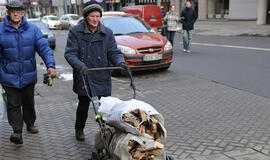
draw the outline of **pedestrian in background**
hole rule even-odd
[[[191,6],[191,2],[190,1],[186,1],[185,8],[182,10],[181,15],[182,30],[183,38],[183,44],[184,52],[185,52],[189,53],[190,51],[191,42],[192,38],[192,33],[194,28],[194,24],[197,19],[197,15],[195,11]]]
[[[166,13],[166,16],[164,17],[164,21],[167,27],[167,38],[173,46],[174,41],[175,33],[177,30],[178,23],[180,20],[180,19],[176,11],[175,12],[175,7],[173,4],[170,8],[170,11]]]
[[[128,70],[129,69],[125,62],[124,56],[118,48],[112,31],[101,23],[100,20],[102,16],[102,12],[103,8],[94,0],[92,0],[85,3],[83,9],[83,14],[84,18],[81,23],[72,28],[69,32],[65,52],[65,57],[68,62],[73,68],[73,90],[78,96],[79,101],[76,113],[75,132],[75,137],[81,141],[85,139],[84,131],[86,120],[87,120],[90,101],[88,96],[86,90],[82,77],[87,72],[88,68],[109,67],[111,63],[116,66],[119,66]],[[89,84],[90,91],[89,96],[93,97],[98,96],[99,100],[103,96],[110,96],[112,84],[111,83],[111,71],[97,71],[95,72],[91,72],[87,77],[87,81],[85,82]]]
[[[52,77],[56,77],[54,54],[50,47],[48,42],[44,37],[40,30],[34,24],[28,23],[24,15],[24,5],[19,1],[12,1],[6,5],[8,15],[5,18],[3,23],[0,23],[0,82],[6,93],[7,99],[7,109],[8,123],[13,127],[13,132],[10,137],[10,141],[16,144],[23,144],[22,131],[24,122],[26,123],[27,131],[33,134],[40,132],[34,124],[36,119],[36,114],[34,104],[34,87],[37,80],[37,71],[35,53],[37,51],[45,63],[49,73]]]
[[[166,12],[163,6],[160,6],[161,11],[162,15],[162,18],[164,18],[166,14]]]

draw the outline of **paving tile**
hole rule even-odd
[[[192,157],[196,160],[234,160],[222,154],[215,154],[213,155],[206,156],[196,157]]]

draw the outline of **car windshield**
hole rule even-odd
[[[54,21],[58,21],[60,19],[57,17],[48,17],[49,20]]]
[[[37,26],[39,29],[44,30],[48,29],[46,25],[42,22],[40,21],[28,21],[31,23]]]
[[[151,33],[149,29],[140,21],[137,19],[133,17],[126,17],[117,16],[113,17],[107,17],[102,18],[102,20],[103,24],[109,28],[113,31],[114,35],[124,35],[142,33]]]
[[[71,20],[79,20],[80,17],[78,16],[69,16],[73,19]]]

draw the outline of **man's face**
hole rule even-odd
[[[96,28],[98,25],[100,21],[101,17],[101,16],[99,11],[92,11],[94,12],[90,12],[86,18],[88,23],[90,26],[91,27]]]
[[[11,21],[13,21],[15,23],[20,23],[24,14],[24,10],[18,9],[9,9],[8,12],[8,14],[11,19]]]
[[[189,8],[191,7],[191,3],[189,2],[190,1],[186,2],[186,7]]]

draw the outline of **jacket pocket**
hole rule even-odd
[[[3,66],[4,72],[11,74],[15,74],[19,72],[19,68],[18,65],[20,64],[14,63],[7,63],[4,67]]]

